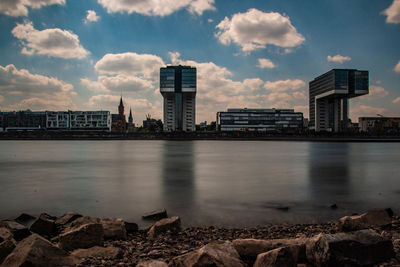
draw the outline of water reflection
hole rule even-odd
[[[196,195],[194,167],[194,142],[164,142],[162,149],[162,194],[165,206],[177,211],[184,209],[186,210],[190,208],[194,205]]]

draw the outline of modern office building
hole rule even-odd
[[[22,130],[40,130],[46,128],[46,112],[42,111],[38,112],[28,110],[24,111],[18,111],[4,112],[0,112],[0,128],[2,131],[17,130],[15,131]]]
[[[196,68],[188,66],[168,66],[164,68],[160,68],[160,91],[164,99],[164,131],[195,131],[195,101],[197,85],[196,84]]]
[[[359,120],[359,128],[361,132],[367,132],[371,133],[380,132],[400,132],[400,117],[385,117],[381,116],[383,117],[360,117]]]
[[[361,71],[353,69],[332,69],[332,70],[316,78],[309,83],[309,129],[317,131],[321,131],[342,132],[347,130],[349,121],[348,113],[349,109],[348,99],[367,94],[369,93],[369,75],[368,71]]]
[[[292,131],[301,130],[303,127],[303,113],[294,111],[293,109],[248,109],[229,109],[225,112],[218,112],[216,120],[218,130],[223,131],[264,131],[262,132],[271,131]]]
[[[81,130],[104,131],[111,131],[111,117],[109,111],[56,111],[58,112],[50,111],[46,111],[46,128],[49,130]]]

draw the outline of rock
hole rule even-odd
[[[82,216],[84,217],[80,217],[67,224],[65,224],[60,232],[62,234],[70,231],[86,224],[93,223],[100,223],[101,219],[93,217],[87,216]]]
[[[334,210],[338,209],[338,208],[337,204],[333,204],[329,206],[331,207],[330,208]]]
[[[129,222],[125,222],[125,228],[127,233],[133,233],[138,232],[138,224]]]
[[[299,246],[300,250],[298,256],[299,257],[298,262],[304,262],[306,257],[305,252],[306,247],[305,246],[307,239],[305,238],[297,238],[295,239],[273,239],[269,240],[247,239],[237,239],[232,242],[235,248],[239,254],[241,258],[247,262],[254,262],[259,254],[261,254],[277,248],[283,247],[294,246]]]
[[[195,251],[173,258],[169,265],[175,267],[200,266],[206,266],[223,267],[221,266],[239,267],[246,266],[240,259],[240,257],[230,241],[226,241],[222,244],[214,243],[210,243]]]
[[[10,230],[13,235],[13,238],[17,241],[19,241],[25,238],[30,235],[31,235],[31,232],[25,226],[14,221],[9,221],[5,220],[7,221],[1,221],[0,223],[0,227],[4,227]]]
[[[70,266],[76,264],[77,260],[73,257],[69,256],[67,252],[55,246],[47,240],[37,234],[33,234],[26,238],[18,244],[11,254],[7,256],[3,263],[3,266],[60,266],[65,265]]]
[[[168,218],[166,209],[161,209],[159,210],[152,211],[143,215],[142,218],[145,220],[160,220],[164,218]]]
[[[390,208],[386,208],[385,210],[391,218],[392,217],[394,216],[394,213],[392,209]]]
[[[170,218],[166,218],[156,222],[150,229],[147,234],[148,238],[154,238],[160,234],[169,231],[173,232],[177,232],[181,231],[181,221],[179,217],[175,216]]]
[[[0,227],[0,265],[6,257],[12,252],[16,245],[16,241],[15,241],[11,232],[11,231],[6,228],[2,227],[1,229]]]
[[[137,264],[136,267],[168,267],[168,266],[165,262],[157,260],[151,260],[147,261],[142,261]]]
[[[60,247],[66,250],[72,250],[80,248],[87,248],[92,247],[97,245],[99,246],[103,245],[104,237],[103,226],[99,223],[88,223],[73,229],[58,236]]]
[[[320,234],[308,240],[306,244],[306,250],[307,260],[317,266],[348,266],[371,265],[390,259],[394,256],[393,246],[391,240],[385,238],[370,229],[346,233],[328,234]]]
[[[120,257],[122,256],[122,252],[120,248],[114,247],[103,247],[96,246],[86,249],[78,249],[71,252],[71,255],[76,257],[79,258],[90,258],[88,257],[96,258],[100,257],[101,258],[115,259]]]
[[[15,221],[27,227],[30,227],[33,222],[35,221],[36,217],[33,216],[25,213],[23,213],[15,219]]]
[[[126,228],[125,223],[122,219],[102,219],[101,222],[104,232],[104,238],[107,239],[113,239],[126,240],[127,238]]]
[[[283,247],[271,250],[267,252],[258,255],[253,267],[262,267],[266,266],[273,267],[295,267],[297,266],[300,250],[302,249],[301,246],[291,246],[287,247]]]
[[[54,236],[58,234],[57,233],[55,222],[56,217],[51,216],[45,213],[42,213],[39,217],[32,225],[30,228],[30,231],[38,234],[42,236],[47,237],[49,238]]]
[[[386,210],[382,209],[372,210],[367,212],[360,215],[350,216],[346,216],[340,219],[340,228],[344,231],[351,231],[370,228],[370,227],[385,226],[391,224],[391,217]]]
[[[82,215],[77,213],[72,212],[68,212],[66,213],[55,220],[56,227],[59,229],[63,227],[64,225],[68,224],[81,217],[82,217]]]

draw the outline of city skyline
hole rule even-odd
[[[163,101],[159,91],[159,67],[182,64],[196,67],[198,72],[198,83],[196,110],[197,122],[215,120],[215,112],[229,108],[293,108],[308,117],[308,82],[319,75],[335,68],[365,69],[370,71],[370,94],[350,101],[350,116],[355,122],[359,116],[374,116],[378,113],[387,116],[400,116],[400,52],[398,48],[400,41],[400,0],[371,1],[366,4],[363,0],[345,1],[310,1],[306,3],[295,1],[242,1],[198,0],[165,1],[161,4],[154,1],[135,1],[105,0],[75,1],[70,0],[22,1],[0,2],[1,35],[0,40],[0,110],[108,110],[115,113],[122,89],[125,105],[132,108],[134,123],[140,123],[148,112],[158,119],[162,117]]]

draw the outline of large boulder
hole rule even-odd
[[[55,223],[56,217],[51,216],[45,213],[42,213],[36,221],[31,225],[30,230],[30,231],[38,234],[45,237],[50,238],[56,235],[57,235],[57,231]]]
[[[195,251],[173,258],[169,265],[174,267],[205,266],[224,267],[222,266],[239,267],[244,267],[245,265],[240,259],[239,255],[230,241],[227,241],[221,244],[215,243],[210,243]]]
[[[299,262],[299,255],[302,251],[301,246],[290,246],[284,247],[274,249],[264,253],[258,255],[253,267],[262,267],[266,266],[273,267],[296,267]]]
[[[11,231],[6,228],[2,227],[1,229],[0,227],[0,265],[6,257],[12,252],[16,245],[16,241],[15,241],[11,232]]]
[[[82,217],[82,215],[74,212],[68,212],[64,214],[56,219],[55,222],[57,229],[61,229],[66,225],[81,217]]]
[[[107,239],[114,239],[125,240],[127,239],[127,235],[125,223],[122,219],[101,219],[101,223],[104,231],[104,238]]]
[[[138,232],[139,229],[138,224],[131,222],[125,222],[125,228],[127,233],[133,233]]]
[[[36,219],[37,218],[31,215],[26,213],[22,213],[22,214],[18,216],[15,220],[17,222],[27,227],[30,227],[32,224]]]
[[[165,262],[157,260],[150,260],[146,261],[142,261],[137,264],[136,267],[168,267],[168,266]]]
[[[340,220],[340,226],[343,231],[352,231],[370,228],[373,227],[390,225],[392,221],[388,210],[382,209],[372,210],[367,212],[360,215],[342,217]]]
[[[247,262],[254,262],[258,255],[280,247],[297,246],[299,247],[299,251],[298,258],[299,262],[304,262],[306,257],[305,256],[305,251],[306,247],[305,246],[307,239],[303,238],[298,238],[294,239],[273,239],[269,240],[247,239],[237,239],[232,242],[235,248],[241,257],[243,259]]]
[[[113,259],[118,258],[122,256],[122,252],[120,248],[114,247],[105,247],[96,246],[86,249],[78,249],[71,252],[71,255],[76,257],[79,258],[104,258]]]
[[[173,232],[177,232],[181,231],[181,221],[179,217],[175,216],[170,218],[166,218],[156,222],[150,229],[147,234],[148,238],[152,239],[153,238],[157,237],[159,234],[169,232],[167,231]]]
[[[14,221],[7,220],[5,221],[1,221],[0,223],[0,227],[4,227],[10,230],[13,235],[13,238],[17,241],[19,241],[25,238],[30,235],[31,235],[31,233],[28,228],[23,225],[18,223]]]
[[[346,266],[373,265],[391,258],[395,255],[394,252],[391,240],[383,237],[372,230],[362,230],[353,232],[332,234],[320,234],[308,240],[306,244],[306,250],[307,260],[317,266]]]
[[[88,223],[73,229],[58,236],[58,240],[61,248],[68,250],[72,250],[80,248],[87,248],[92,247],[97,245],[99,246],[103,245],[104,237],[103,226],[99,223]]]
[[[160,220],[168,217],[166,209],[159,209],[161,210],[157,210],[149,212],[143,215],[142,218],[145,220]]]
[[[47,240],[37,234],[33,234],[26,238],[18,244],[11,254],[7,256],[3,263],[3,266],[47,266],[64,266],[62,265],[70,266],[76,264],[77,262],[75,258],[68,255],[68,253],[61,249],[55,246]]]

